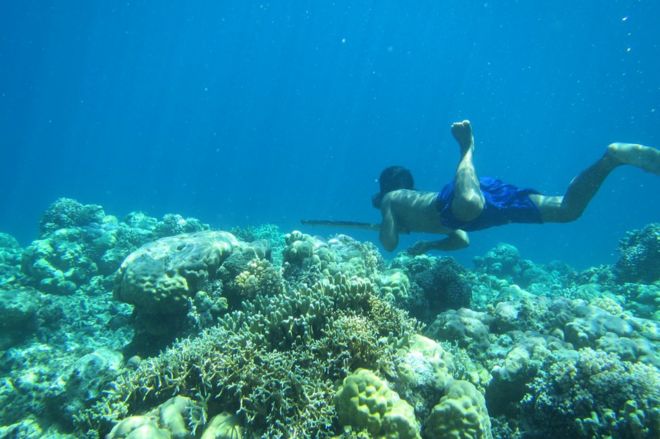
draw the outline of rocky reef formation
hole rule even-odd
[[[652,283],[660,280],[660,224],[654,223],[647,226],[640,230],[634,230],[627,233],[619,244],[619,250],[621,255],[615,266],[615,273],[619,281],[624,282],[629,282]]]
[[[384,260],[375,246],[341,235],[326,239],[295,231],[284,235],[274,225],[214,232],[197,220],[169,214],[160,220],[135,212],[120,220],[93,206],[61,198],[43,214],[39,238],[23,248],[10,235],[0,234],[0,408],[0,437],[217,438],[261,437],[420,438],[657,437],[660,432],[659,332],[658,224],[627,233],[620,244],[621,258],[616,264],[578,271],[561,263],[541,265],[523,258],[515,247],[503,243],[477,259],[470,270],[450,258],[401,254],[391,261]]]

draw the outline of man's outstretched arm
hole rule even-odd
[[[392,251],[397,247],[399,239],[399,234],[396,222],[392,211],[391,204],[389,199],[384,199],[381,206],[382,220],[379,237],[384,248],[388,251]]]
[[[467,233],[462,230],[455,230],[442,240],[434,241],[419,241],[409,248],[407,252],[412,255],[417,255],[425,253],[432,250],[449,251],[462,249],[469,246],[469,238]]]

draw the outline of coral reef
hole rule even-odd
[[[20,262],[22,251],[18,242],[13,236],[5,233],[0,233],[0,288],[7,288],[19,285],[19,282],[22,275],[20,268]]]
[[[120,377],[113,385],[108,398],[101,400],[79,420],[80,424],[103,429],[122,417],[177,394],[184,388],[189,396],[217,395],[209,401],[209,415],[225,411],[237,414],[245,431],[277,438],[285,432],[321,431],[332,425],[334,416],[332,409],[333,381],[344,376],[354,367],[365,365],[385,373],[395,373],[395,351],[416,329],[415,324],[402,313],[377,297],[372,285],[368,280],[337,275],[310,286],[277,294],[256,296],[222,318],[219,325],[204,331],[201,335],[180,341],[156,357],[143,360],[134,371]]]
[[[403,306],[410,311],[412,315],[423,321],[432,321],[436,314],[442,311],[450,309],[457,309],[470,306],[472,292],[471,287],[466,279],[467,271],[452,258],[434,258],[423,256],[410,257],[405,254],[397,258],[392,265],[397,268],[403,269],[412,286],[405,288],[409,292],[404,301],[398,302],[399,306]],[[405,280],[401,283],[405,285]]]
[[[225,232],[212,232],[208,231],[163,238],[144,245],[127,257],[119,268],[115,279],[114,299],[134,305],[133,323],[135,324],[136,338],[134,345],[130,350],[137,353],[149,347],[152,354],[181,334],[188,322],[188,314],[191,310],[194,298],[203,303],[209,302],[219,309],[225,308],[217,303],[221,301],[221,286],[215,284],[219,279],[219,270],[224,261],[235,251],[239,251],[240,243],[233,235]],[[204,300],[200,300],[199,294],[204,295]]]
[[[615,266],[615,272],[619,281],[624,282],[631,282],[652,283],[660,280],[660,223],[652,223],[640,230],[634,230],[626,233],[626,234],[619,244],[620,257]]]
[[[413,406],[415,413],[419,419],[424,419],[428,416],[433,404],[441,398],[445,392],[448,384],[452,381],[455,373],[454,357],[437,342],[429,338],[416,334],[411,338],[409,343],[397,352],[398,359],[397,368],[397,380],[393,383],[398,394]]]
[[[415,418],[413,408],[394,391],[389,388],[388,384],[371,371],[366,369],[359,369],[345,378],[342,385],[335,396],[335,402],[339,423],[343,427],[350,427],[356,432],[365,431],[373,437],[420,438],[419,432],[420,428]]]
[[[565,352],[561,355],[548,357],[539,374],[529,386],[529,391],[523,401],[523,410],[526,416],[526,420],[537,435],[552,435],[564,437],[658,437],[660,421],[660,382],[656,368],[644,364],[622,361],[617,356],[587,348],[574,352]]]
[[[490,420],[483,395],[470,383],[466,381],[456,380],[449,385],[446,393],[434,407],[424,425],[424,432],[427,437],[446,438],[479,438],[488,439],[492,438]]]
[[[122,420],[116,424],[107,436],[107,439],[153,438],[157,439],[176,438],[186,438],[193,437],[205,418],[204,410],[199,404],[187,397],[176,396],[169,399],[152,410],[140,416],[132,416]]]
[[[452,259],[402,254],[386,262],[375,247],[342,234],[328,239],[296,232],[281,234],[275,226],[237,228],[234,233],[211,231],[199,221],[168,213],[160,220],[136,211],[119,220],[96,206],[61,198],[44,213],[39,238],[23,248],[10,235],[0,234],[0,437],[121,438],[147,437],[219,439],[249,437],[335,437],[339,438],[402,437],[512,438],[571,437],[651,438],[660,435],[659,382],[660,285],[657,278],[657,223],[627,234],[621,242],[622,258],[613,266],[602,265],[578,271],[558,261],[542,265],[523,258],[514,246],[502,243],[475,261],[476,270],[465,269]]]
[[[8,348],[16,345],[23,341],[36,331],[38,324],[37,313],[39,304],[35,296],[24,290],[0,290],[0,314],[3,318],[0,322],[0,350],[4,350]]]

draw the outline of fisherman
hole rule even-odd
[[[618,166],[627,164],[660,176],[660,150],[639,144],[619,143],[610,144],[601,158],[573,179],[563,196],[547,196],[533,189],[522,189],[491,177],[478,177],[473,163],[474,139],[470,122],[466,120],[452,124],[451,131],[460,148],[460,159],[454,179],[439,192],[427,192],[415,190],[413,177],[410,171],[400,166],[392,166],[383,170],[379,178],[380,190],[372,199],[373,206],[381,210],[380,240],[386,250],[391,251],[397,247],[400,233],[421,232],[447,235],[444,239],[433,241],[419,241],[407,251],[412,254],[421,254],[431,250],[455,250],[467,247],[469,243],[468,232],[511,223],[564,223],[573,221],[579,218],[608,175]]]

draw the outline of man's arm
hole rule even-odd
[[[462,230],[455,230],[449,234],[446,238],[436,241],[419,241],[412,246],[407,251],[409,254],[416,255],[422,254],[432,250],[450,251],[462,249],[469,246],[469,238],[467,233]]]
[[[384,248],[388,251],[392,251],[397,247],[399,239],[399,235],[397,226],[391,206],[391,202],[386,196],[381,205],[382,220],[379,237]]]

